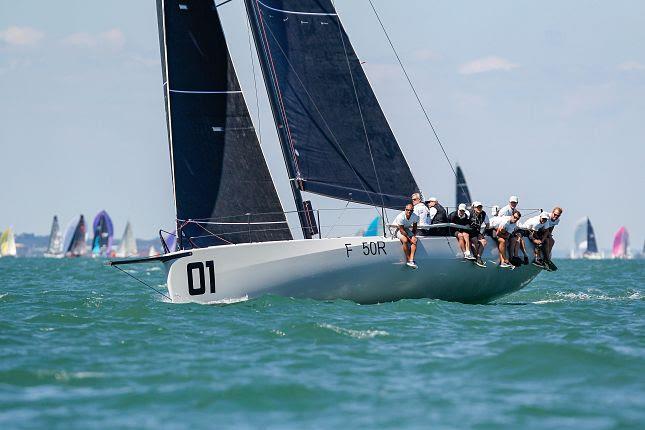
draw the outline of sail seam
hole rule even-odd
[[[200,94],[233,94],[242,93],[242,91],[240,90],[228,91],[211,91],[189,90],[177,90],[169,89],[169,92],[176,93]]]
[[[307,89],[299,75],[289,60],[282,47],[269,26],[269,32],[273,38],[285,59],[287,63],[305,92],[307,96],[312,103],[317,112],[331,136],[336,147],[340,152],[343,158],[352,171],[356,176],[365,193],[368,195],[372,206],[376,206],[370,195],[370,193],[367,189],[363,180],[349,160],[344,150],[322,114],[315,101]]]
[[[308,12],[304,12],[280,9],[269,6],[258,0],[257,3],[261,4],[262,6],[266,8],[274,11],[279,12],[290,14],[302,15],[323,16],[337,16],[337,14],[335,13],[326,13]]]
[[[362,124],[363,130],[375,176],[379,193],[381,196],[381,207],[384,207],[384,202],[378,173],[375,164],[371,146],[364,118],[362,109],[358,95],[355,82],[347,52],[343,31],[341,26],[340,19],[338,19],[338,23],[339,35],[341,40],[350,77],[352,84],[354,94]],[[331,4],[335,6],[333,0]]]

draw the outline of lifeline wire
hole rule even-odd
[[[133,275],[122,269],[117,265],[112,266],[129,276],[146,286],[164,297],[171,301],[173,300],[167,295],[160,291]]]

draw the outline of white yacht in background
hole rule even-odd
[[[15,241],[15,237],[12,229],[9,226],[0,236],[0,257],[15,257],[17,254],[16,244]]]
[[[134,257],[138,255],[138,251],[135,237],[134,237],[131,224],[128,220],[123,235],[117,249],[116,253],[116,257],[122,258],[127,257]]]
[[[47,258],[64,258],[64,252],[63,247],[64,245],[62,232],[59,224],[58,217],[54,215],[51,229],[49,239],[48,247],[46,251],[43,256]]]

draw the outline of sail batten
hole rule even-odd
[[[331,1],[327,0],[245,0],[248,15],[255,41],[290,179],[296,181],[300,190],[338,199],[371,205],[395,208],[403,206],[418,187]]]
[[[178,221],[238,216],[240,221],[248,219],[247,214],[272,213],[253,216],[253,221],[286,222],[282,207],[259,144],[228,50],[215,3],[207,0],[157,0],[167,118],[177,224],[181,233],[181,247],[201,247],[233,243],[290,240],[292,236],[288,227],[271,231],[251,226],[242,233],[236,226],[207,225]]]

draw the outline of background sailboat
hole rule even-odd
[[[87,251],[87,246],[86,241],[87,231],[84,216],[82,215],[73,218],[68,224],[64,240],[65,257],[79,257],[85,255]]]
[[[92,244],[92,257],[104,257],[109,256],[111,249],[113,237],[113,233],[114,233],[112,220],[106,211],[102,209],[95,217],[93,223],[93,232],[94,234]]]
[[[64,243],[62,233],[59,224],[58,217],[54,215],[50,234],[48,247],[45,253],[44,252],[44,257],[51,258],[61,258],[65,255],[63,249]]]
[[[11,228],[7,228],[0,236],[0,256],[5,257],[16,256],[17,251],[16,250],[15,236]]]
[[[574,238],[575,248],[572,252],[572,258],[600,259],[602,256],[598,249],[594,230],[589,218],[585,217],[577,221],[574,233]]]
[[[614,240],[612,250],[612,257],[618,259],[626,259],[630,258],[629,251],[629,234],[626,228],[623,226],[615,233]]]
[[[128,220],[122,237],[116,252],[116,256],[121,258],[126,257],[132,257],[138,255],[136,240],[133,234],[131,224]]]

